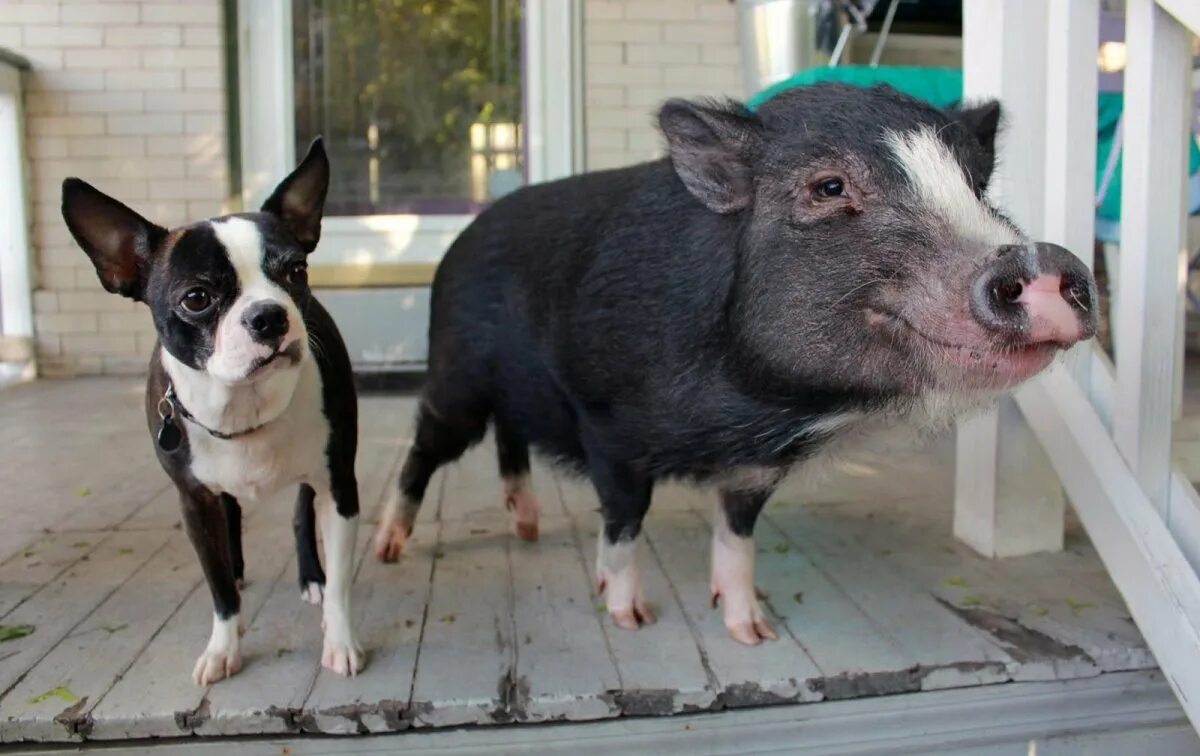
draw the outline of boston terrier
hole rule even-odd
[[[332,319],[308,289],[306,257],[317,247],[331,168],[319,137],[295,171],[281,182],[258,212],[227,215],[168,230],[157,225],[78,178],[63,181],[62,210],[68,229],[91,260],[105,290],[148,304],[159,337],[149,365],[145,405],[148,425],[158,459],[180,493],[184,523],[201,562],[214,602],[213,633],[192,674],[197,685],[208,685],[240,670],[240,587],[243,571],[240,501],[256,500],[289,485],[299,485],[295,524],[303,598],[323,605],[323,666],[343,675],[353,675],[363,667],[363,653],[352,629],[349,592],[359,508],[354,466],[357,435],[356,398],[348,353]],[[318,559],[315,526],[318,514],[328,567],[327,583]]]

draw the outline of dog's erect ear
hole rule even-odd
[[[753,202],[754,188],[752,158],[761,138],[761,128],[758,118],[738,103],[693,102],[680,99],[673,99],[666,102],[659,111],[659,125],[667,140],[670,157],[676,172],[688,190],[707,207],[716,213],[727,214],[744,209]]]
[[[321,222],[330,176],[330,167],[321,136],[317,137],[311,145],[305,157],[294,171],[282,181],[262,206],[262,211],[278,216],[308,254],[316,248],[321,232]]]
[[[137,300],[142,298],[148,263],[151,256],[168,231],[150,222],[132,209],[77,178],[67,178],[62,184],[62,213],[69,230],[93,263],[100,281],[106,290]]]

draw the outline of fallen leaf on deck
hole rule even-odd
[[[1077,615],[1081,610],[1088,608],[1094,608],[1096,604],[1084,601],[1083,602],[1076,600],[1071,597],[1068,597],[1063,600],[1070,608],[1073,614]]]
[[[119,625],[111,626],[103,626],[102,629],[111,634],[119,631],[128,627],[127,623]]]
[[[956,576],[946,578],[942,581],[943,585],[950,586],[965,587],[967,586],[967,582],[963,577]]]
[[[454,622],[456,618],[455,614],[451,613],[443,616],[439,620],[444,623],[450,623]]]
[[[77,541],[72,544],[72,548],[84,548],[90,545],[88,541],[84,541],[80,540],[82,541]]]
[[[793,595],[793,598],[797,604],[803,604],[803,592],[798,592]]]
[[[1046,616],[1048,613],[1048,609],[1036,605],[1032,605],[1028,607],[1029,612],[1037,616]]]
[[[53,698],[57,698],[67,703],[76,703],[80,698],[65,686],[58,686],[43,693],[28,699],[27,703],[33,705],[39,704]]]
[[[0,642],[4,642],[19,639],[33,634],[36,626],[25,624],[20,625],[0,625]]]
[[[91,492],[89,487],[78,487],[72,490],[74,494],[80,497],[87,497]]]
[[[778,543],[774,548],[775,552],[780,554],[784,554],[790,552],[790,545],[786,543]]]
[[[131,555],[134,553],[134,549],[128,547],[118,548],[117,553],[119,555]]]
[[[967,595],[963,596],[959,603],[963,606],[977,606],[981,604],[981,602],[979,598],[973,595]]]

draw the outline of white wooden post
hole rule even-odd
[[[1114,440],[1149,499],[1165,518],[1169,517],[1172,424],[1174,403],[1178,308],[1185,282],[1181,274],[1181,256],[1185,256],[1186,136],[1191,97],[1188,87],[1189,41],[1187,31],[1152,0],[1127,0],[1126,11],[1127,66],[1125,72],[1124,142],[1119,283],[1121,293],[1115,328],[1120,351],[1117,356],[1114,413]]]
[[[0,384],[9,380],[32,378],[35,370],[33,343],[32,268],[30,256],[29,232],[23,135],[21,69],[29,66],[23,59],[5,54],[0,57]]]
[[[964,94],[967,99],[999,98],[1005,110],[1007,129],[1001,136],[997,173],[991,182],[993,199],[1033,238],[1043,236],[1046,136],[1047,7],[1043,0],[973,0],[963,4],[963,44]],[[958,424],[957,444],[954,535],[986,556],[1008,556],[1063,548],[1064,498],[1052,466],[1011,400],[1004,399],[997,409]]]
[[[524,4],[526,40],[524,69],[525,109],[524,129],[527,146],[527,173],[530,184],[567,177],[582,168],[582,0],[531,0]]]
[[[1099,0],[1051,0],[1048,6],[1046,81],[1049,95],[1046,100],[1045,205],[1043,239],[1061,245],[1075,254],[1091,269],[1094,262],[1095,211],[1093,197],[1096,168],[1096,141],[1098,84],[1096,59],[1099,34]],[[1068,355],[1066,360],[1083,387],[1089,385],[1093,343],[1078,344]]]

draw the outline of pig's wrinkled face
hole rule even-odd
[[[738,274],[731,317],[739,347],[777,378],[792,384],[858,390],[871,395],[915,396],[981,394],[1014,386],[1046,367],[1058,351],[1095,334],[1095,283],[1084,265],[1059,246],[1033,243],[984,199],[994,160],[994,141],[1000,114],[996,102],[961,111],[940,111],[885,86],[868,89],[828,84],[789,90],[764,103],[754,115],[739,106],[669,101],[659,115],[676,171],[689,190],[712,211],[738,220]]]

